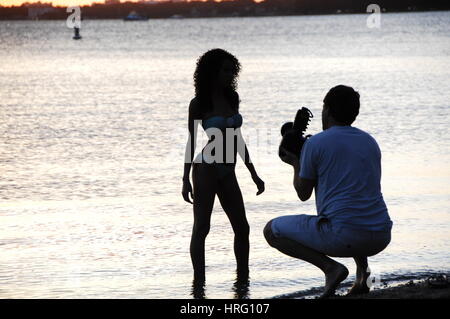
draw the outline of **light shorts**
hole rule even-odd
[[[357,230],[341,224],[334,224],[328,219],[322,216],[301,214],[297,215],[282,216],[271,220],[271,228],[272,232],[275,237],[285,237],[294,240],[301,244],[331,257],[341,257],[370,256],[376,255],[387,247],[391,240],[391,231],[379,231]]]

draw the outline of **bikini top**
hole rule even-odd
[[[213,116],[207,119],[202,121],[202,125],[205,130],[209,128],[214,127],[219,129],[232,128],[237,128],[241,127],[243,121],[242,116],[238,113],[237,113],[232,116],[228,117],[218,116]]]

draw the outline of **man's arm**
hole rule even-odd
[[[298,196],[301,201],[305,201],[309,199],[316,184],[316,180],[310,179],[301,178],[299,175],[300,169],[300,161],[296,160],[293,164],[294,170],[294,177],[293,184]]]

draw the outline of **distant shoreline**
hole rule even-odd
[[[326,12],[320,13],[314,12],[316,13],[306,13],[284,14],[280,13],[268,14],[242,15],[237,16],[233,15],[200,16],[186,16],[174,15],[167,17],[152,17],[142,21],[124,21],[124,17],[84,17],[82,16],[81,21],[92,20],[120,20],[126,22],[148,22],[154,20],[174,20],[197,19],[202,19],[233,18],[237,19],[242,18],[255,18],[278,17],[288,17],[311,16],[325,16],[332,15],[336,16],[353,15],[365,15],[369,16],[371,12],[342,12],[338,13],[334,12]],[[28,18],[24,17],[10,18],[0,17],[0,21],[53,21],[51,20],[62,21],[67,19],[66,15],[64,17],[51,17]],[[388,14],[411,13],[441,12],[450,12],[450,7],[449,9],[412,10],[408,10],[386,11],[380,13],[383,15]]]

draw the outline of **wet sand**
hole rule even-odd
[[[421,280],[413,281],[394,287],[382,288],[370,291],[368,294],[356,296],[352,296],[340,295],[331,297],[330,299],[450,299],[450,283],[445,287],[436,288],[428,284],[425,278]]]
[[[450,299],[450,274],[443,272],[430,272],[427,274],[405,274],[386,278],[372,288],[370,292],[366,294],[349,296],[348,293],[353,283],[349,281],[340,284],[334,295],[328,299]],[[314,288],[272,297],[275,299],[316,299],[320,297],[323,292],[324,287],[314,287]]]

